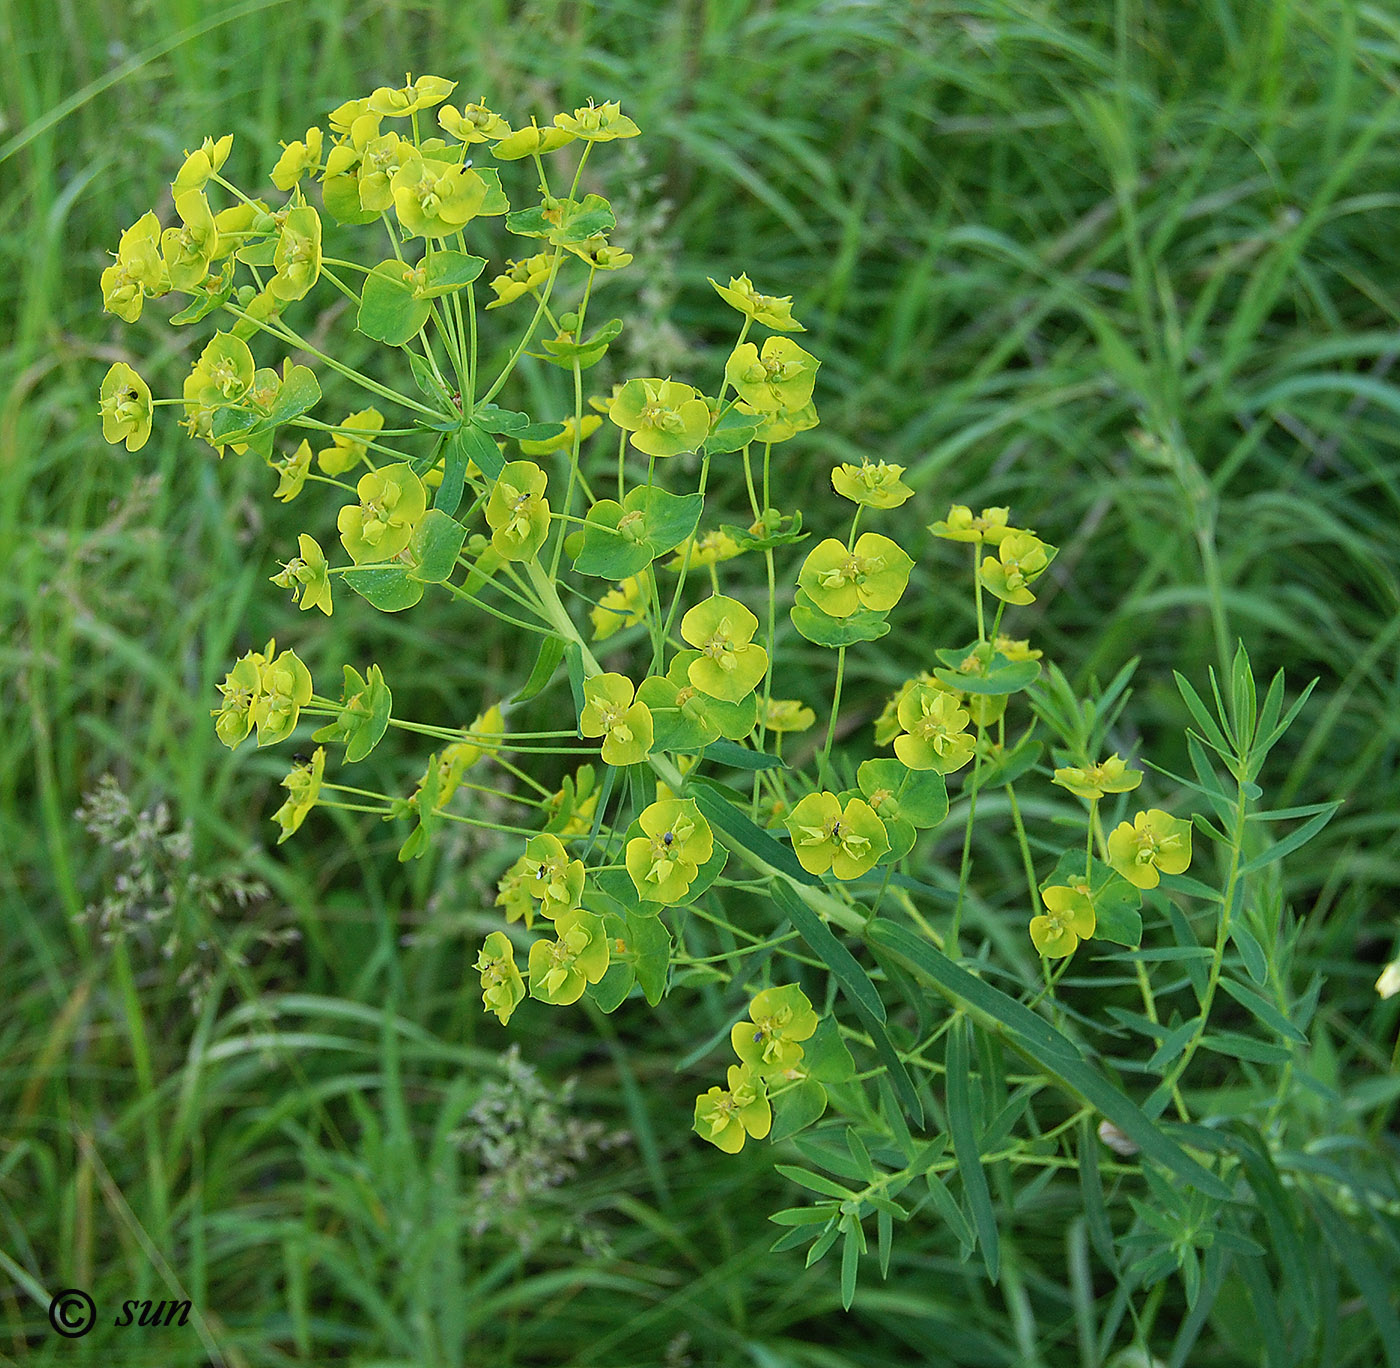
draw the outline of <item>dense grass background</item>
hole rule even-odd
[[[330,623],[301,622],[267,577],[303,515],[270,503],[267,472],[194,446],[169,422],[137,457],[100,442],[95,387],[111,359],[137,358],[157,391],[175,392],[193,345],[152,306],[132,331],[100,313],[96,278],[121,229],[159,199],[186,145],[232,130],[235,180],[260,184],[276,146],[344,99],[412,70],[442,72],[512,115],[619,97],[647,133],[606,174],[639,253],[621,368],[702,379],[721,364],[733,326],[704,278],[748,270],[763,289],[794,294],[821,371],[822,428],[782,449],[781,487],[821,527],[828,464],[863,451],[910,468],[909,534],[951,502],[1004,503],[1062,548],[1053,588],[1018,622],[1079,685],[1141,657],[1124,741],[1178,772],[1185,763],[1173,667],[1199,683],[1245,639],[1259,673],[1322,681],[1267,775],[1275,804],[1344,799],[1340,816],[1289,864],[1275,895],[1297,916],[1294,977],[1327,976],[1311,1050],[1300,1054],[1288,1143],[1368,1174],[1366,1192],[1396,1199],[1394,1007],[1378,1004],[1370,984],[1395,947],[1400,795],[1400,531],[1397,249],[1400,24],[1389,7],[1314,0],[1155,4],[919,3],[357,3],[13,2],[1,7],[0,248],[0,888],[5,1006],[0,1022],[0,1353],[20,1362],[203,1363],[217,1347],[230,1363],[1100,1364],[1132,1334],[1108,1319],[1112,1279],[1086,1255],[1070,1189],[1009,1215],[997,1288],[930,1217],[902,1231],[888,1282],[868,1274],[850,1316],[839,1314],[835,1269],[767,1252],[784,1189],[762,1151],[728,1161],[689,1136],[689,1109],[708,1066],[674,1067],[734,1006],[705,988],[607,1019],[526,1006],[507,1035],[482,1020],[468,964],[490,919],[481,893],[513,852],[478,840],[404,870],[383,827],[321,816],[273,856],[268,821],[285,758],[223,750],[208,719],[215,683],[236,653],[276,632],[319,669],[379,657],[412,716],[468,718],[522,667],[513,641],[449,611],[390,621],[348,604]],[[1369,1265],[1319,1258],[1319,1327],[1286,1362],[1396,1363],[1394,1224]],[[578,1144],[588,1155],[561,1186],[517,1204],[511,1228],[480,1230],[481,1087],[510,1081],[537,1145],[507,1167],[519,1179]],[[868,717],[922,658],[919,643],[967,636],[962,591],[930,553],[896,635],[851,662],[847,699]],[[191,1296],[202,1331],[99,1332],[79,1345],[46,1332],[44,1293],[86,1286],[105,1308],[133,1296]],[[98,839],[73,814],[105,772],[192,842]],[[1260,1362],[1244,1289],[1228,1286],[1190,1355],[1192,1365]],[[81,914],[125,876],[137,903],[170,909],[149,935],[107,948]],[[987,848],[980,906],[1017,908],[1013,857]],[[405,747],[374,760],[383,783],[409,783],[418,755]],[[1185,1310],[1173,1290],[1152,1347],[1166,1359]],[[553,380],[526,373],[520,398],[547,408]],[[505,1061],[508,1038],[540,1073],[532,1086]],[[1248,1104],[1222,1087],[1214,1112]]]

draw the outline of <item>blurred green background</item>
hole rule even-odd
[[[277,149],[346,98],[430,70],[517,120],[615,97],[646,134],[598,159],[635,264],[609,302],[630,324],[596,386],[635,373],[709,381],[729,350],[734,320],[704,280],[747,271],[763,291],[792,295],[819,358],[821,427],[778,450],[777,501],[823,529],[836,514],[826,470],[861,453],[905,465],[919,496],[898,516],[910,541],[951,502],[1003,503],[1061,549],[1050,589],[1016,623],[1081,687],[1140,657],[1124,742],[1179,773],[1186,763],[1173,668],[1200,686],[1244,638],[1259,674],[1321,681],[1267,777],[1272,805],[1344,799],[1340,816],[1285,868],[1296,981],[1327,976],[1291,1139],[1340,1151],[1387,1143],[1396,1017],[1370,986],[1396,945],[1400,712],[1399,295],[1400,22],[1389,8],[1323,0],[1216,0],[1212,3],[867,3],[845,0],[465,4],[12,0],[0,6],[0,547],[0,975],[0,1355],[21,1362],[240,1364],[1098,1364],[1132,1340],[1129,1320],[1099,1343],[1113,1282],[1077,1267],[1066,1240],[1078,1191],[1053,1189],[1010,1219],[997,1288],[930,1217],[901,1231],[888,1281],[866,1274],[851,1315],[840,1314],[834,1268],[767,1252],[786,1193],[760,1146],[731,1161],[689,1135],[691,1101],[713,1068],[675,1065],[736,1008],[704,983],[610,1018],[525,1005],[508,1034],[483,1019],[470,967],[508,847],[472,837],[405,869],[387,827],[321,813],[275,854],[269,820],[287,757],[218,746],[208,714],[231,659],[275,633],[323,676],[378,658],[411,716],[465,722],[529,669],[514,639],[445,605],[391,620],[348,601],[330,622],[306,620],[267,581],[306,515],[273,503],[267,470],[192,444],[170,420],[136,456],[101,443],[95,389],[112,359],[133,360],[158,393],[175,393],[206,331],[171,331],[156,304],[130,330],[101,312],[97,278],[122,229],[152,205],[165,216],[182,149],[232,131],[231,179],[263,186]],[[964,590],[930,553],[886,643],[852,657],[846,689],[853,724],[874,716],[893,685],[968,632]],[[1371,1319],[1395,1290],[1379,1263],[1335,1277],[1300,1364],[1397,1362]],[[45,1293],[87,1287],[105,1308],[129,1297],[191,1297],[205,1326],[59,1341],[44,1324]],[[1243,1291],[1226,1288],[1188,1362],[1259,1363],[1260,1341]],[[981,898],[1019,918],[1015,851],[987,846]],[[405,746],[375,755],[375,782],[410,785],[423,756]],[[563,405],[555,378],[523,371],[515,407]],[[344,338],[351,322],[329,291],[315,327]],[[1166,1317],[1155,1350],[1167,1361],[1180,1316]]]

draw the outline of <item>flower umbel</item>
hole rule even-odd
[[[1124,821],[1109,835],[1107,844],[1109,865],[1130,882],[1142,890],[1157,887],[1162,873],[1173,875],[1184,873],[1191,863],[1191,823],[1187,820],[1174,818],[1162,810],[1152,809],[1137,813],[1131,822]]]

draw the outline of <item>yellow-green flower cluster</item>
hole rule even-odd
[[[291,649],[274,656],[275,642],[270,641],[262,652],[251,651],[237,661],[219,687],[223,700],[220,708],[212,711],[219,739],[232,750],[256,727],[259,747],[285,740],[295,728],[301,708],[311,701],[312,679],[307,668]]]
[[[643,834],[628,840],[625,849],[625,866],[639,897],[657,903],[673,903],[685,896],[698,875],[699,867],[710,860],[714,848],[712,831],[693,800],[670,798],[651,803],[640,815],[638,822]]]
[[[872,868],[889,849],[889,840],[884,824],[863,797],[851,797],[843,806],[839,796],[829,792],[821,791],[805,795],[783,822],[792,838],[793,851],[803,868],[813,874],[832,873],[838,880],[856,879]]]
[[[771,1111],[766,1090],[771,1080],[797,1078],[796,1070],[803,1057],[802,1043],[817,1031],[818,1021],[811,1003],[798,985],[785,985],[764,990],[756,995],[749,1006],[749,1019],[736,1023],[731,1032],[731,1044],[740,1062],[727,1068],[727,1088],[713,1087],[696,1099],[693,1128],[700,1136],[727,1153],[739,1153],[748,1138],[765,1139],[771,1127]]]

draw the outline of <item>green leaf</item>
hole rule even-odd
[[[672,942],[670,932],[659,918],[645,915],[629,910],[626,916],[628,939],[637,956],[635,967],[637,980],[650,1006],[656,1006],[664,995],[669,971]]]
[[[982,1162],[973,1119],[969,1083],[969,1054],[967,1034],[973,1028],[966,1018],[960,1018],[950,1026],[947,1038],[946,1073],[946,1097],[949,1129],[960,1176],[969,1202],[988,1277],[994,1284],[999,1278],[999,1232]]]
[[[474,462],[486,478],[493,481],[497,479],[504,467],[505,461],[495,441],[474,419],[472,423],[465,425],[460,431],[458,439],[467,458]]]
[[[542,638],[537,656],[527,681],[513,698],[512,702],[522,702],[534,698],[548,685],[563,658],[566,642],[560,637],[549,635]]]
[[[841,1298],[844,1311],[849,1311],[853,1301],[857,1285],[859,1252],[857,1229],[853,1218],[845,1218],[850,1222],[845,1229],[841,1269]]]
[[[1199,728],[1204,739],[1223,756],[1233,754],[1233,746],[1221,731],[1191,684],[1180,672],[1172,671],[1178,691]]]
[[[465,485],[465,472],[469,460],[460,429],[446,442],[443,477],[434,497],[433,507],[450,516],[455,515],[460,507]]]
[[[883,1025],[886,1020],[885,1006],[865,971],[829,928],[801,899],[796,892],[782,882],[774,884],[773,897],[815,955],[834,975],[848,998],[859,1011]]]
[[[1279,1008],[1252,989],[1231,979],[1222,977],[1219,986],[1263,1024],[1276,1034],[1301,1045],[1308,1045],[1308,1038]]]
[[[1242,877],[1282,859],[1317,835],[1330,820],[1341,805],[1339,801],[1327,804],[1324,810],[1267,849],[1244,864],[1238,873]]]
[[[1186,1152],[1152,1122],[1135,1103],[1084,1060],[1076,1046],[1048,1023],[1014,999],[960,967],[931,944],[896,924],[876,919],[866,927],[865,936],[903,959],[937,986],[950,1000],[984,1019],[984,1028],[1001,1030],[1009,1044],[1035,1061],[1048,1077],[1095,1108],[1132,1140],[1147,1157],[1176,1173],[1200,1191],[1221,1200],[1230,1200],[1230,1188]]]
[[[1280,1066],[1287,1063],[1291,1057],[1291,1051],[1283,1046],[1238,1033],[1222,1031],[1206,1034],[1201,1040],[1201,1047],[1228,1058],[1243,1059],[1262,1064]]]
[[[802,636],[815,644],[830,648],[838,648],[860,642],[878,640],[890,631],[886,614],[863,609],[844,619],[833,618],[818,608],[804,590],[797,589],[795,603],[788,613],[793,625]]]
[[[1118,1270],[1118,1261],[1099,1168],[1099,1139],[1091,1117],[1084,1117],[1080,1123],[1077,1149],[1081,1191],[1088,1233],[1096,1251],[1108,1269],[1116,1274]]]
[[[407,566],[399,564],[353,568],[345,570],[342,577],[349,586],[374,606],[384,612],[397,612],[412,606],[421,600],[424,590],[423,582],[410,576]]]
[[[770,1214],[767,1219],[775,1224],[795,1226],[824,1223],[830,1219],[833,1213],[833,1207],[827,1204],[790,1208]]]
[[[440,509],[433,508],[428,510],[414,531],[408,549],[414,563],[410,571],[412,578],[430,583],[442,583],[448,580],[454,571],[466,534],[465,527]]]
[[[755,771],[786,767],[780,757],[727,740],[720,739],[707,744],[703,752],[704,758],[732,768]]]
[[[1250,931],[1237,918],[1230,926],[1230,938],[1238,951],[1247,971],[1256,984],[1264,985],[1268,978],[1268,965],[1264,950]]]
[[[357,329],[374,340],[394,346],[403,346],[419,333],[430,317],[431,309],[427,300],[418,300],[403,279],[404,265],[396,260],[381,263],[366,277],[357,318]]]
[[[472,422],[484,431],[491,434],[512,436],[519,431],[531,426],[528,414],[502,409],[492,403],[484,403],[477,406],[472,413]]]
[[[773,1143],[784,1140],[818,1121],[826,1110],[827,1096],[825,1088],[814,1079],[807,1079],[783,1091],[774,1101],[774,1118],[769,1138]]]
[[[952,1232],[962,1248],[964,1257],[970,1254],[976,1243],[976,1237],[964,1214],[939,1175],[929,1171],[926,1175],[926,1183],[933,1206]]]
[[[853,1192],[824,1176],[792,1165],[778,1164],[774,1166],[776,1172],[805,1188],[818,1194],[843,1200],[848,1200],[854,1196]]]

